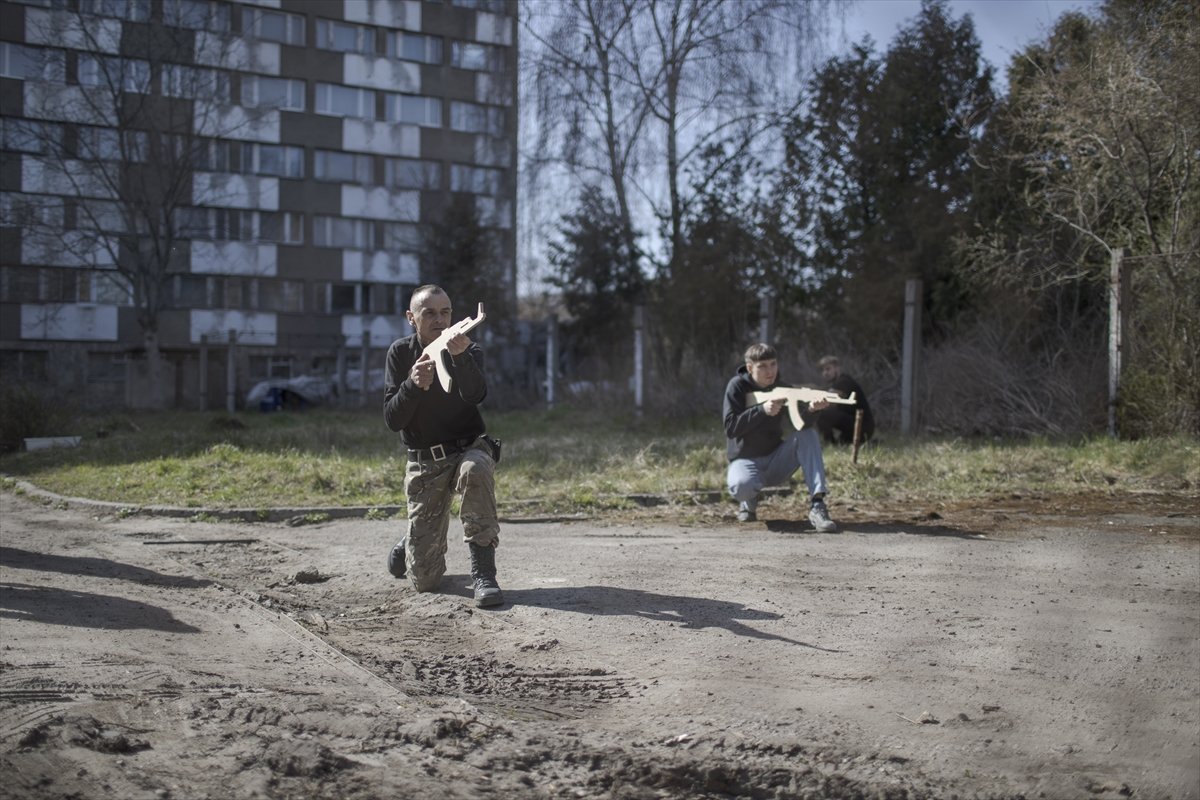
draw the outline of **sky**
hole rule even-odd
[[[984,59],[995,67],[997,89],[1003,91],[1006,87],[1006,69],[1012,55],[1022,49],[1031,41],[1042,38],[1052,27],[1055,20],[1068,11],[1093,12],[1100,4],[1100,0],[950,0],[949,5],[955,19],[968,14],[972,16]],[[877,52],[884,51],[900,27],[916,17],[920,9],[920,0],[857,0],[846,14],[844,27],[834,23],[834,39],[849,44],[860,39],[865,32],[875,39]]]

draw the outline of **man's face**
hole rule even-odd
[[[838,364],[826,364],[821,367],[821,373],[824,380],[830,382],[837,378],[840,374],[840,370]]]
[[[766,388],[774,383],[778,374],[778,364],[776,359],[770,359],[759,361],[750,361],[746,362],[747,370],[752,381],[758,386],[762,388]]]
[[[415,299],[410,309],[406,313],[406,317],[415,330],[421,345],[426,346],[434,341],[444,329],[451,325],[452,309],[450,300],[445,293],[427,293]]]

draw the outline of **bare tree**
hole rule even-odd
[[[527,170],[535,182],[548,165],[564,164],[578,185],[607,184],[615,201],[622,227],[626,258],[632,259],[638,251],[630,197],[630,182],[638,166],[637,157],[649,111],[634,85],[622,47],[627,42],[636,9],[628,0],[570,0],[534,6],[524,22],[536,46],[530,59],[538,123],[537,144],[526,157]]]
[[[96,4],[84,2],[77,11],[51,10],[27,18],[27,37],[38,43],[66,48],[40,50],[44,57],[73,65],[76,82],[28,81],[23,121],[17,122],[40,155],[26,160],[26,235],[55,261],[99,271],[111,289],[134,306],[145,352],[150,407],[164,406],[160,324],[163,311],[170,306],[172,275],[188,270],[186,239],[239,225],[237,212],[226,210],[220,223],[209,220],[199,207],[208,205],[215,211],[247,188],[222,173],[230,171],[224,136],[252,137],[267,112],[233,107],[228,73],[214,67],[252,68],[253,52],[220,31],[220,19],[135,19],[133,24],[87,12]],[[166,4],[185,13],[188,7]]]
[[[780,117],[790,112],[798,101],[800,54],[813,41],[820,20],[833,1],[798,3],[788,0],[575,0],[556,2],[533,5],[524,22],[534,45],[528,64],[537,86],[538,145],[535,166],[560,162],[584,182],[598,174],[611,187],[632,253],[637,237],[635,202],[649,209],[651,218],[666,226],[668,272],[681,242],[683,222],[689,202],[746,150],[756,146]],[[718,144],[725,145],[729,161],[702,164],[702,156]],[[684,173],[693,176],[684,187]]]

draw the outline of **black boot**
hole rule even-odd
[[[481,546],[474,543],[469,543],[471,562],[471,574],[473,579],[475,603],[477,607],[490,607],[499,605],[504,602],[501,590],[496,580],[495,551],[495,546]]]
[[[406,555],[405,551],[406,543],[406,537],[402,537],[393,547],[389,553],[387,561],[388,570],[395,578],[404,578],[406,574]]]

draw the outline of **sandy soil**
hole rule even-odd
[[[455,522],[445,592],[419,596],[386,573],[383,559],[400,523],[359,519],[307,525],[198,522],[109,512],[0,492],[0,796],[19,798],[953,798],[1200,798],[1200,510],[1196,500],[1129,495],[1101,498],[1014,498],[933,510],[832,508],[845,531],[825,536],[763,504],[759,523],[738,526],[728,505],[681,523],[664,510],[619,521],[507,521],[497,561],[508,603],[496,611],[473,609],[467,588],[467,554]]]

